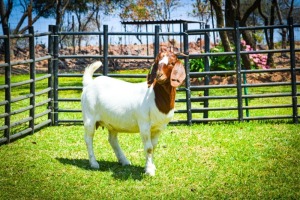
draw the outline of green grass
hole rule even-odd
[[[117,163],[114,154],[107,141],[107,131],[98,130],[95,136],[95,153],[100,165],[99,171],[90,169],[83,137],[83,126],[69,126],[47,127],[34,134],[18,140],[8,145],[0,146],[0,199],[230,199],[300,199],[300,125],[288,124],[249,122],[251,123],[238,123],[183,126],[169,126],[161,136],[155,156],[157,172],[155,177],[145,176],[143,172],[144,164],[144,158],[143,147],[138,134],[120,134],[120,143],[125,153],[134,165],[123,167]]]

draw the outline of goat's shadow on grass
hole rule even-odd
[[[141,180],[144,176],[144,169],[143,167],[131,165],[127,166],[123,166],[119,163],[118,162],[104,161],[105,160],[98,161],[99,165],[100,165],[100,169],[92,169],[89,164],[89,161],[86,159],[78,159],[60,158],[56,158],[57,160],[63,164],[68,165],[72,165],[82,169],[93,171],[100,171],[105,172],[109,171],[112,172],[112,175],[115,179],[124,180],[132,179],[137,180]]]

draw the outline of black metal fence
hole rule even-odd
[[[9,35],[9,31],[5,29],[5,35],[0,37],[5,42],[5,63],[0,64],[5,70],[5,80],[1,83],[0,88],[5,97],[0,103],[1,109],[0,119],[4,119],[3,124],[0,124],[0,131],[3,131],[3,138],[0,134],[0,143],[6,143],[13,139],[29,133],[46,125],[58,125],[64,123],[81,123],[80,95],[82,90],[81,81],[82,73],[63,73],[59,68],[60,61],[70,59],[87,59],[103,61],[102,73],[94,76],[105,75],[113,77],[135,79],[145,78],[147,75],[129,74],[118,74],[109,72],[109,60],[120,60],[139,59],[152,61],[159,52],[161,39],[164,36],[173,36],[180,37],[183,42],[182,56],[178,56],[185,62],[187,77],[184,86],[178,89],[176,114],[174,120],[170,123],[183,123],[187,124],[220,121],[272,120],[277,119],[289,120],[298,124],[299,114],[298,89],[300,82],[296,79],[300,72],[300,65],[295,58],[300,51],[295,45],[294,30],[300,26],[293,24],[292,18],[287,25],[256,27],[240,27],[237,21],[234,28],[211,29],[207,25],[205,29],[189,30],[186,22],[182,32],[172,33],[161,33],[157,25],[154,32],[140,33],[109,32],[107,24],[103,26],[103,32],[59,32],[57,26],[49,26],[49,32],[35,35],[32,27],[29,34],[20,36]],[[240,39],[241,31],[248,30],[270,30],[287,28],[289,35],[289,42],[288,49],[279,48],[272,50],[245,51],[240,48]],[[125,35],[129,37],[138,35],[142,36],[153,37],[153,53],[145,55],[109,55],[109,37]],[[62,37],[74,36],[93,35],[102,43],[98,55],[82,54],[78,55],[74,54],[66,55],[60,53],[59,42]],[[248,70],[242,68],[241,54],[266,54],[268,53],[285,53],[288,57],[288,64],[284,67],[280,68]],[[235,46],[234,51],[220,53],[210,52],[210,38],[211,32],[225,31],[234,33]],[[10,40],[19,37],[29,38],[30,59],[12,63],[10,53]],[[219,71],[210,71],[209,58],[215,56],[234,56],[236,65],[235,70]],[[13,76],[10,69],[15,65],[29,63],[29,79],[12,83]],[[34,39],[40,36],[48,36],[48,56],[36,58],[34,51]],[[262,83],[249,82],[249,75],[261,76],[268,73],[270,78],[277,73],[284,73],[291,78],[285,81],[266,80]],[[204,53],[191,54],[189,50],[189,43],[192,36],[204,36]],[[189,59],[204,58],[205,70],[201,72],[190,72]],[[48,73],[37,78],[35,67],[37,61],[48,60]],[[15,97],[12,88],[29,84],[30,89],[27,94]],[[234,80],[225,84],[213,83],[213,77],[227,77]],[[14,110],[13,103],[29,99],[28,105]],[[12,121],[13,115],[22,113],[22,119]],[[13,127],[28,123],[25,127],[12,131]],[[70,79],[68,83],[60,82],[61,78]],[[37,101],[37,96],[45,96],[44,100]],[[37,87],[39,81],[47,81]],[[40,112],[37,112],[37,107],[41,107]],[[68,93],[67,97],[61,94]],[[193,79],[198,81],[192,83]],[[269,103],[271,98],[273,103]],[[36,89],[43,87],[38,91]]]
[[[8,28],[4,30],[5,35],[0,36],[0,39],[3,40],[5,56],[5,62],[0,64],[0,68],[4,69],[5,74],[2,78],[0,86],[1,97],[0,104],[0,121],[1,119],[0,130],[4,135],[0,135],[0,144],[4,143],[8,143],[12,140],[27,134],[34,133],[34,131],[43,127],[44,126],[51,124],[52,100],[52,81],[53,75],[52,70],[51,55],[36,58],[35,53],[35,39],[44,36],[50,36],[51,32],[47,33],[35,34],[33,27],[30,27],[28,34],[20,35],[10,35]],[[25,60],[12,61],[11,56],[14,52],[11,49],[11,43],[18,38],[24,39],[29,45],[29,58]],[[36,77],[36,63],[47,59],[48,63],[48,73],[41,76]],[[19,65],[28,65],[28,72],[17,78],[12,74],[13,67]],[[23,88],[22,93],[19,93],[19,88]]]

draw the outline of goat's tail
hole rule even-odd
[[[92,63],[92,64],[87,67],[86,67],[85,71],[83,75],[83,87],[87,86],[93,79],[94,78],[92,78],[95,71],[101,66],[102,66],[102,62],[100,61],[99,61]]]

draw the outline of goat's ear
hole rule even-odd
[[[155,80],[156,76],[157,66],[156,61],[151,67],[149,72],[147,76],[147,82],[149,88],[151,85]]]
[[[186,77],[185,69],[183,64],[178,60],[175,64],[172,70],[170,79],[171,81],[171,86],[174,87],[178,87],[182,84]]]

